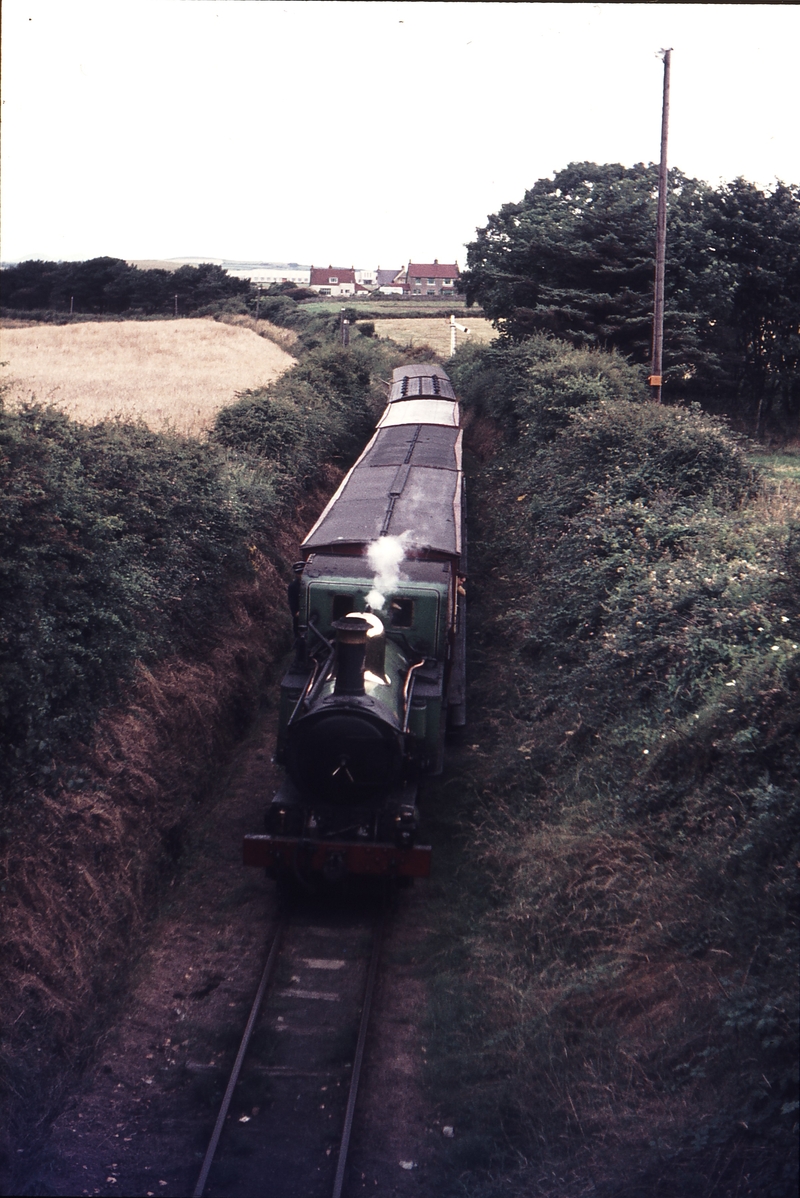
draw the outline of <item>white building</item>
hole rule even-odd
[[[230,276],[241,279],[249,279],[254,285],[266,287],[278,283],[289,282],[298,287],[308,286],[311,275],[311,267],[294,263],[248,263],[224,261],[221,264]]]

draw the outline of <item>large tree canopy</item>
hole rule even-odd
[[[669,173],[664,362],[667,397],[698,399],[759,422],[770,413],[785,420],[797,417],[800,407],[797,367],[800,340],[800,195],[797,188],[779,185],[771,195],[740,179],[716,190],[673,169]],[[535,332],[549,331],[575,344],[616,348],[644,367],[649,363],[651,348],[657,180],[657,166],[575,163],[548,179],[538,180],[520,202],[504,204],[468,247],[467,269],[462,278],[469,303],[479,302],[504,336],[519,341]]]

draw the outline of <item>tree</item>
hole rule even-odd
[[[800,188],[779,183],[773,192],[766,194],[740,177],[715,193],[710,225],[716,240],[723,248],[720,266],[733,285],[720,291],[727,301],[718,311],[718,326],[726,344],[726,365],[739,393],[755,408],[754,424],[757,435],[769,419],[778,419],[788,426],[800,418]]]
[[[664,349],[666,396],[695,399],[758,424],[769,414],[785,420],[797,409],[798,263],[800,212],[797,189],[781,185],[771,196],[741,180],[717,191],[673,168],[669,173]],[[520,202],[503,205],[468,247],[467,268],[462,278],[469,304],[479,301],[504,337],[516,342],[538,332],[549,332],[575,344],[618,349],[645,368],[650,362],[651,345],[657,181],[657,166],[575,163],[548,179],[539,179]]]
[[[46,309],[59,312],[68,311],[74,299],[74,312],[95,314],[136,312],[171,314],[177,293],[180,313],[185,315],[227,299],[248,295],[252,289],[249,280],[237,279],[215,264],[184,266],[173,272],[163,269],[141,270],[121,259],[102,257],[86,261],[61,263],[30,261],[17,264],[2,270],[3,302],[7,308],[22,310]]]

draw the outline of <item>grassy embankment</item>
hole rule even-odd
[[[187,822],[255,709],[266,672],[286,649],[289,635],[284,589],[298,539],[373,428],[385,394],[378,381],[398,358],[365,337],[347,352],[329,344],[309,350],[295,368],[264,391],[249,393],[221,413],[205,442],[116,420],[86,426],[49,407],[0,410],[0,481],[3,503],[0,579],[2,839],[2,889],[6,906],[0,994],[6,1029],[3,1054],[5,1152],[39,1134],[58,1101],[59,1088],[88,1057],[126,979],[122,962],[132,959],[149,911],[175,868]]]
[[[446,1193],[489,1195],[789,1195],[796,1185],[797,1087],[797,867],[800,831],[800,493],[797,458],[768,459],[776,474],[759,479],[751,459],[721,425],[697,411],[650,406],[635,373],[620,360],[539,340],[515,350],[466,349],[450,367],[467,412],[472,455],[470,576],[471,716],[468,741],[428,808],[441,811],[435,835],[444,889],[425,967],[433,990],[428,1057],[443,1120],[458,1126]]]

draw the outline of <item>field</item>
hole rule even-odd
[[[427,344],[435,351],[443,356],[448,356],[450,349],[450,327],[449,314],[437,317],[377,319],[374,321],[376,333],[380,338],[389,338],[403,347]],[[457,331],[457,345],[461,346],[468,340],[477,341],[483,343],[491,340],[498,335],[489,321],[483,318],[464,317],[459,320],[470,330],[469,336]]]
[[[218,410],[234,400],[236,393],[266,385],[292,365],[295,359],[272,341],[241,326],[201,319],[173,321],[84,323],[64,326],[3,327],[0,376],[12,405],[34,399],[57,407],[75,419],[91,423],[109,417],[140,418],[154,430],[167,426],[187,435],[199,435],[209,426]]]
[[[371,295],[367,297],[358,296],[338,297],[334,299],[306,300],[301,302],[302,309],[312,314],[338,314],[343,307],[351,308],[359,313],[359,319],[407,319],[419,317],[441,316],[449,320],[451,312],[459,318],[481,316],[483,310],[477,305],[467,309],[463,297],[450,297],[445,299],[421,298],[377,297]]]
[[[788,493],[792,494],[792,485],[796,487],[800,486],[800,453],[785,452],[783,453],[761,453],[751,455],[754,462],[774,480],[781,492],[784,484],[789,484]]]

